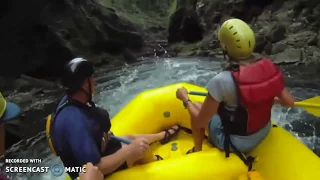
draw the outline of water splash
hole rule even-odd
[[[132,99],[138,94],[145,90],[183,81],[203,86],[215,75],[221,70],[221,62],[203,58],[156,58],[151,61],[140,62],[130,66],[125,66],[115,71],[99,70],[97,79],[98,83],[97,89],[98,93],[94,98],[95,102],[109,111],[112,117],[117,113]],[[319,119],[307,114],[301,108],[284,108],[279,105],[274,105],[272,112],[272,119],[284,128],[288,130],[311,149],[320,149],[320,140],[316,136],[316,131],[315,124]],[[60,159],[52,155],[48,147],[44,133],[40,133],[39,135],[26,141],[22,141],[9,150],[10,157],[15,158],[42,158],[42,166],[50,166],[56,163],[61,163]],[[46,180],[65,179],[65,177],[55,177],[49,174],[9,174],[11,179],[20,180],[28,179],[41,180]],[[305,88],[291,88],[290,91],[295,95],[297,99],[302,99],[311,97],[319,94],[319,91]]]

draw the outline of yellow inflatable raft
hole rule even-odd
[[[152,152],[161,156],[164,160],[133,167],[113,174],[106,179],[111,180],[135,180],[139,179],[146,180],[175,180],[179,179],[188,180],[208,179],[227,180],[243,180],[248,179],[248,169],[240,159],[233,153],[229,158],[225,158],[225,153],[215,148],[210,147],[207,141],[204,142],[203,151],[186,155],[186,152],[193,147],[192,135],[184,131],[180,131],[177,137],[164,146],[156,143],[151,146]],[[206,92],[204,88],[190,84],[183,83],[179,83],[143,92],[136,97],[115,116],[112,120],[112,131],[118,136],[130,134],[155,133],[177,124],[190,129],[190,116],[180,101],[176,99],[175,94],[177,88],[184,86],[190,91],[199,91]],[[280,127],[273,127],[268,137],[249,155],[257,157],[252,169],[259,173],[252,172],[249,179],[280,180],[320,180],[320,159],[315,154],[288,132]],[[205,97],[189,95],[192,101],[203,101]]]

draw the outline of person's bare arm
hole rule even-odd
[[[197,129],[191,129],[193,130],[194,141],[195,147],[195,151],[202,150],[202,143],[204,139],[205,132],[205,128],[208,127],[208,122],[217,111],[219,104],[209,93],[205,99],[204,102],[201,107],[200,111],[198,110],[197,109],[193,103],[189,103],[187,107],[188,110],[193,119],[196,119],[190,123],[192,123],[192,127],[196,128]],[[199,131],[195,130],[200,129]]]
[[[99,163],[97,164],[96,165],[102,173],[103,174],[108,174],[113,172],[114,171],[126,161],[130,156],[130,152],[128,148],[121,148],[121,149],[117,151],[117,152],[113,154],[108,156],[102,157]]]
[[[200,111],[197,111],[193,104],[188,104],[188,107],[187,107],[191,115],[192,114],[195,116],[192,118],[195,118],[197,123],[196,122],[195,126],[201,128],[206,128],[208,125],[209,120],[213,117],[214,113],[215,115],[219,106],[219,103],[208,93],[201,107]]]
[[[294,99],[290,93],[288,92],[286,88],[284,88],[282,92],[274,99],[274,103],[278,104],[282,104],[280,105],[288,107],[293,107],[294,105]]]

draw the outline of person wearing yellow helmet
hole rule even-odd
[[[254,33],[251,29],[246,23],[239,19],[231,19],[222,24],[219,31],[218,32],[218,39],[220,43],[220,45],[224,53],[224,55],[227,55],[230,60],[233,61],[240,63],[249,61],[250,60],[255,60],[252,57],[255,46],[255,38]]]
[[[294,100],[290,93],[286,90],[282,74],[270,59],[259,57],[253,54],[255,46],[255,38],[254,33],[248,24],[239,19],[229,19],[223,23],[218,32],[218,37],[224,54],[224,58],[227,64],[224,70],[212,78],[206,87],[208,93],[203,103],[192,103],[188,97],[188,91],[184,88],[179,88],[176,93],[177,98],[183,101],[183,105],[187,108],[191,117],[191,123],[195,147],[187,152],[201,151],[205,130],[207,130],[209,135],[208,139],[211,144],[227,152],[225,153],[228,158],[230,150],[234,152],[247,164],[248,160],[242,154],[250,151],[254,148],[266,137],[270,130],[271,126],[271,108],[274,103],[279,103],[285,106],[294,106]]]

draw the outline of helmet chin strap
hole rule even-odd
[[[85,89],[81,88],[80,90],[84,93],[85,93],[88,99],[88,101],[87,101],[92,107],[96,107],[95,103],[92,101],[92,86],[89,78],[87,79],[88,83],[88,90],[89,88],[88,92],[89,91],[88,93]]]

